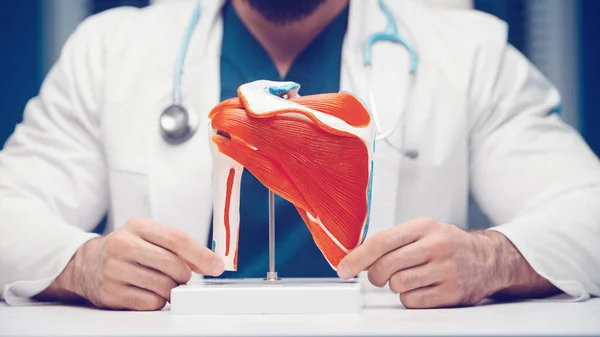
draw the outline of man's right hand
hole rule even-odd
[[[80,248],[57,279],[38,297],[42,299],[78,297],[84,298],[96,306],[102,308],[136,310],[160,310],[170,299],[171,289],[190,280],[192,271],[204,275],[219,276],[224,270],[223,261],[209,249],[186,234],[164,224],[148,219],[132,219],[121,228],[105,236],[90,240]]]

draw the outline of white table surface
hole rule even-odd
[[[360,315],[292,315],[218,316],[182,316],[173,314],[167,309],[155,312],[133,312],[100,310],[92,308],[43,304],[33,306],[11,307],[0,301],[0,336],[332,336],[469,335],[600,335],[600,297],[583,302],[539,301],[528,301],[513,303],[484,303],[475,307],[427,310],[406,310],[393,294],[370,294],[365,299],[367,306]]]

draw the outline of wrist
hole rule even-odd
[[[506,269],[509,268],[507,263],[510,259],[510,253],[507,251],[504,240],[508,240],[502,234],[488,230],[479,230],[471,232],[477,239],[477,245],[480,249],[480,255],[484,262],[484,269],[482,273],[485,277],[484,283],[486,288],[484,292],[486,297],[498,292],[509,287],[512,281],[511,273]]]
[[[37,296],[38,299],[45,300],[75,301],[85,299],[85,294],[83,286],[82,288],[84,271],[82,270],[84,266],[85,256],[89,247],[87,246],[95,244],[93,241],[97,240],[97,237],[83,244],[75,253],[62,271],[50,285],[50,286]]]
[[[496,299],[532,298],[549,296],[561,292],[554,285],[535,271],[512,242],[505,236],[499,232],[491,230],[485,230],[481,231],[477,231],[476,235],[487,238],[486,244],[490,253],[490,260],[488,274],[490,276],[487,296]]]

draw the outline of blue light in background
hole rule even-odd
[[[22,114],[27,101],[37,94],[42,80],[42,47],[41,40],[43,16],[40,0],[22,0],[14,1],[0,0],[0,7],[0,67],[1,71],[0,80],[0,148],[2,148],[9,135],[14,131],[15,125],[22,120]]]
[[[125,6],[144,7],[149,4],[149,0],[96,0],[91,2],[91,13],[98,13],[103,11],[109,9],[120,6]]]
[[[46,72],[44,68],[45,59],[50,51],[44,49],[45,30],[44,23],[49,9],[45,7],[51,2],[43,0],[0,0],[0,41],[2,48],[0,54],[0,64],[2,71],[0,78],[0,96],[2,100],[0,107],[0,150],[4,145],[7,139],[14,130],[16,124],[21,121],[26,104],[29,100],[37,95]],[[149,4],[149,0],[58,0],[67,2],[86,1],[88,6],[90,15],[119,6],[128,6],[143,7]]]
[[[527,38],[527,29],[526,25],[528,12],[527,11],[527,0],[474,0],[473,3],[475,9],[491,14],[507,22],[509,26],[509,42],[526,56],[528,56],[528,46],[529,42]]]
[[[581,34],[579,38],[579,52],[580,98],[582,126],[581,131],[583,135],[596,154],[600,155],[600,22],[599,18],[600,12],[600,1],[596,0],[580,0],[578,10]]]

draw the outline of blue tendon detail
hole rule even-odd
[[[367,194],[367,200],[368,206],[367,213],[367,217],[365,225],[363,229],[363,234],[362,232],[360,243],[362,243],[365,239],[368,232],[369,227],[370,223],[371,201],[372,197],[372,190],[373,176],[374,162],[372,159],[371,164],[371,170],[370,174],[369,179]]]
[[[269,93],[276,96],[281,97],[293,90],[295,89],[299,89],[300,85],[296,83],[289,83],[291,84],[287,84],[279,86],[271,86],[267,89],[269,89]]]

